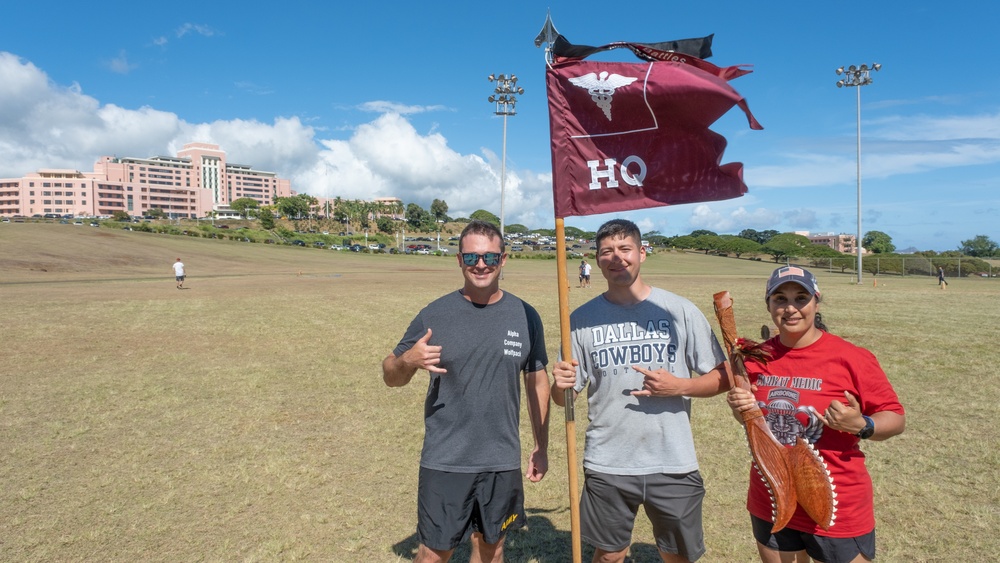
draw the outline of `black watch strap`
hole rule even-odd
[[[864,428],[855,435],[862,439],[869,439],[873,435],[875,430],[874,423],[873,419],[870,416],[862,415],[864,420],[866,424]]]

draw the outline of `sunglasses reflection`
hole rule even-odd
[[[484,254],[472,253],[462,253],[461,255],[464,264],[469,267],[475,267],[481,258],[484,264],[487,267],[497,266],[500,262],[503,253],[497,253],[489,252]]]

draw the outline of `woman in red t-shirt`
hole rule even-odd
[[[765,563],[815,560],[830,563],[871,561],[875,555],[875,526],[871,480],[859,444],[863,439],[884,440],[904,432],[905,412],[874,354],[827,332],[819,316],[820,291],[812,272],[790,265],[774,271],[768,281],[765,296],[767,307],[779,334],[768,341],[773,357],[765,364],[749,359],[745,364],[753,392],[734,387],[726,397],[738,420],[742,420],[739,413],[756,405],[762,409],[771,432],[779,442],[791,447],[800,436],[817,448],[828,468],[837,494],[834,524],[824,531],[799,506],[786,528],[772,534],[772,507],[770,495],[753,468],[747,502],[761,559]]]

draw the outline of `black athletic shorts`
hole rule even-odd
[[[420,467],[418,489],[418,536],[422,545],[440,551],[447,551],[455,548],[474,532],[482,533],[487,544],[494,544],[500,541],[507,532],[520,528],[525,524],[523,485],[520,469],[500,472],[470,473],[457,473],[434,470]]]
[[[860,554],[870,560],[875,559],[875,531],[852,538],[832,538],[794,530],[786,527],[775,534],[771,533],[772,523],[751,515],[753,531],[756,541],[768,548],[784,552],[805,551],[811,558],[828,563],[848,563]]]
[[[585,469],[585,480],[581,503],[581,537],[589,544],[609,552],[620,551],[629,547],[636,515],[641,504],[651,522],[657,547],[662,552],[680,555],[694,562],[705,553],[704,537],[702,523],[702,503],[705,492],[702,478],[698,471],[685,474],[611,475]]]

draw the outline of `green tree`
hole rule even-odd
[[[889,254],[895,251],[896,248],[892,242],[892,237],[882,231],[870,231],[864,234],[862,241],[862,247],[875,254]]]
[[[112,213],[112,219],[116,221],[122,221],[126,222],[131,221],[131,216],[125,211],[121,210],[117,210]]]
[[[415,230],[423,228],[430,219],[430,214],[416,203],[409,203],[406,208],[406,221],[410,228]]]
[[[696,238],[689,235],[681,235],[673,238],[672,243],[674,247],[685,249],[690,249],[696,247]]]
[[[275,224],[273,212],[273,206],[267,205],[257,209],[256,214],[259,226],[263,229],[270,230],[274,228]]]
[[[762,245],[767,243],[772,238],[780,233],[774,230],[757,231],[753,229],[744,229],[736,236],[754,241]]]
[[[775,236],[780,234],[777,230],[770,229],[758,232],[758,238],[757,242],[761,244],[765,244],[769,241]]]
[[[259,204],[257,200],[245,197],[243,198],[238,198],[230,203],[230,208],[240,214],[245,220],[249,217],[251,210],[255,210],[259,208]]]
[[[734,254],[738,259],[744,254],[749,254],[761,252],[761,245],[754,240],[742,236],[722,235],[719,250],[728,254]]]
[[[275,205],[279,212],[290,219],[298,219],[309,216],[310,208],[309,196],[302,197],[303,193],[295,196],[277,198]]]
[[[696,235],[692,234],[693,240],[694,238],[695,249],[703,251],[707,254],[712,251],[719,250],[723,240],[717,234],[704,234]],[[700,231],[704,233],[710,233],[710,231]]]
[[[974,257],[987,258],[997,255],[998,251],[998,244],[992,240],[986,235],[978,235],[971,239],[962,241],[959,249],[963,254]]]
[[[712,236],[717,236],[717,233],[712,231],[703,229],[699,229],[691,232],[689,236],[696,237],[707,235]]]
[[[818,258],[822,259],[843,257],[844,254],[835,250],[824,244],[819,244],[813,243],[808,249],[808,256],[812,258]]]
[[[293,197],[299,197],[305,204],[307,209],[306,216],[314,219],[318,214],[319,210],[319,202],[317,198],[306,194],[299,194]]]
[[[655,246],[669,246],[671,242],[671,238],[660,234],[656,231],[653,231],[642,236],[644,239],[649,241],[650,245]]]
[[[147,211],[146,215],[150,217],[158,219],[162,219],[166,218],[166,215],[162,209],[158,208],[152,208]]]
[[[345,224],[349,222],[349,216],[346,212],[346,202],[338,195],[334,200],[334,205],[332,215],[333,219],[340,223]]]
[[[500,225],[500,221],[498,217],[492,213],[485,210],[479,209],[472,213],[469,217],[473,220],[479,220],[489,222],[499,227]]]
[[[505,229],[505,233],[520,234],[524,234],[530,231],[525,225],[519,224],[510,224],[512,225],[507,225]]]
[[[376,224],[379,231],[390,235],[395,234],[396,230],[396,223],[391,217],[387,216],[381,216],[376,220]]]
[[[780,261],[805,256],[810,256],[812,244],[806,236],[790,233],[782,233],[771,238],[767,243],[762,246],[762,252],[771,255],[776,263]]]
[[[430,209],[430,213],[433,217],[435,221],[449,221],[449,218],[447,214],[448,210],[448,206],[446,202],[442,200],[434,199],[431,204]]]
[[[381,209],[381,205],[378,203],[370,201],[360,201],[361,213],[360,225],[364,230],[368,230],[371,226],[372,222],[376,219]]]

